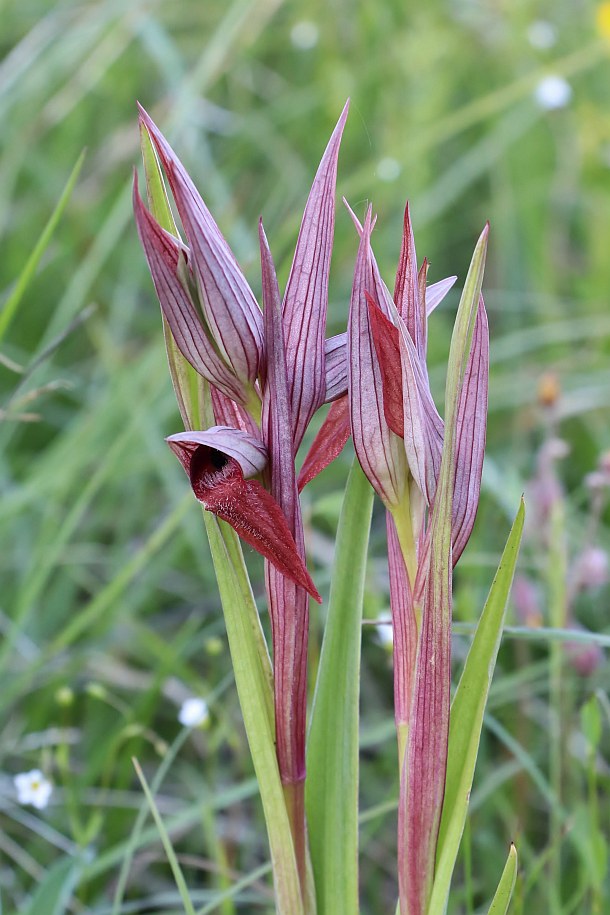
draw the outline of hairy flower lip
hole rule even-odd
[[[320,603],[321,598],[302,559],[283,511],[271,494],[256,480],[245,478],[262,472],[267,462],[267,451],[262,442],[239,430],[222,427],[214,427],[203,432],[183,432],[165,439],[179,459],[190,480],[194,495],[206,509],[231,525],[240,536],[271,563],[284,576],[306,591]]]
[[[203,431],[188,431],[172,435],[166,438],[167,443],[179,459],[187,473],[191,473],[191,463],[194,453],[202,446],[221,452],[238,463],[245,478],[253,477],[262,472],[268,461],[268,455],[267,450],[262,440],[240,430],[225,426],[219,425]]]

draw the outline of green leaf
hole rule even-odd
[[[189,895],[188,888],[169,835],[156,804],[151,790],[137,759],[133,758],[133,763],[147,800],[156,825],[178,889],[186,915],[195,915],[195,910]]]
[[[452,875],[465,823],[479,745],[484,712],[501,638],[506,606],[520,545],[525,515],[523,500],[510,533],[471,645],[452,705],[450,724],[445,796],[437,849],[437,864],[433,891],[428,915],[441,915],[445,910]]]
[[[52,237],[58,223],[69,200],[79,175],[85,158],[84,150],[77,160],[52,214],[42,232],[0,313],[0,341],[2,340],[36,271],[41,258],[45,251]]]
[[[510,902],[516,881],[518,860],[517,851],[515,845],[511,843],[507,860],[494,897],[488,911],[488,915],[506,915]]]
[[[312,861],[319,915],[355,915],[358,911],[358,733],[362,606],[373,492],[358,462],[354,460],[347,484],[337,535],[328,616],[324,633],[310,725],[307,760],[306,801]]]
[[[47,915],[64,915],[68,910],[68,906],[85,864],[84,858],[63,858],[55,862],[37,888],[28,905],[21,911],[21,915],[39,915],[43,912]]]

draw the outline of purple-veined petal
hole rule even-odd
[[[430,390],[427,374],[406,326],[397,314],[402,373],[404,435],[405,449],[411,472],[426,500],[427,504],[431,505],[435,494],[441,459],[443,436],[443,422],[436,409]]]
[[[395,721],[399,729],[404,725],[408,726],[410,712],[417,648],[417,624],[411,587],[392,515],[387,510],[386,520],[388,547],[388,560],[390,591],[390,602],[393,626],[394,690]]]
[[[133,204],[138,231],[162,310],[179,350],[197,372],[233,399],[244,401],[246,395],[243,383],[239,380],[217,352],[209,339],[199,314],[180,278],[180,262],[182,257],[182,269],[187,270],[184,245],[158,225],[143,203],[138,192],[137,174],[134,172]]]
[[[303,462],[297,481],[299,492],[340,454],[350,435],[349,408],[347,394],[332,402],[329,412],[315,438]]]
[[[140,105],[140,118],[150,135],[166,173],[191,250],[193,271],[198,283],[204,314],[217,347],[240,379],[253,385],[257,377],[262,347],[262,315],[252,292],[229,246],[179,159],[145,110]]]
[[[452,526],[453,546],[453,564],[458,561],[470,537],[477,512],[486,439],[489,360],[489,335],[487,318],[483,299],[481,295],[473,335],[472,344],[466,369],[458,407],[456,434],[456,463]]]
[[[426,296],[425,300],[426,306],[426,313],[429,316],[443,300],[454,285],[458,276],[452,276],[439,281],[426,287]],[[354,212],[345,197],[342,200],[350,215],[359,236],[362,234],[362,225]],[[376,216],[372,223],[372,228],[374,227],[376,220]]]
[[[458,276],[451,276],[428,286],[427,285],[425,303],[427,316],[429,316],[443,300],[454,285]]]
[[[393,432],[400,437],[404,438],[402,375],[400,346],[398,329],[381,310],[370,294],[365,292],[369,309],[369,315],[372,333],[381,373],[384,399],[384,414],[388,425]]]
[[[347,333],[345,332],[325,340],[325,361],[326,381],[325,402],[332,402],[347,393]]]
[[[387,506],[397,505],[403,496],[407,480],[407,466],[403,443],[390,429],[386,421],[384,411],[384,398],[381,371],[375,349],[365,293],[369,291],[373,285],[370,245],[371,211],[369,207],[360,241],[356,263],[350,307],[348,334],[348,394],[352,435],[357,456],[364,472],[374,489]]]
[[[305,776],[305,748],[307,685],[308,603],[306,591],[287,576],[279,574],[276,566],[266,563],[265,576],[272,628],[275,684],[275,707],[277,754],[282,782],[294,784],[302,782]],[[263,392],[262,431],[270,456],[269,486],[286,519],[301,562],[305,565],[304,535],[295,476],[290,398],[279,292],[275,269],[261,222],[259,232],[261,254],[265,357],[266,372]],[[295,830],[296,836],[304,836],[304,819]],[[304,854],[304,846],[296,852],[301,858]]]
[[[340,143],[348,112],[349,102],[345,106],[322,158],[306,204],[283,302],[283,318],[286,346],[286,362],[290,388],[295,454],[313,414],[326,399],[325,335],[328,295],[328,283],[334,231],[337,164]]]
[[[219,425],[204,431],[188,431],[171,435],[165,440],[181,462],[185,469],[189,474],[193,454],[201,445],[217,451],[237,461],[245,478],[254,477],[263,471],[268,462],[268,452],[261,438],[246,433],[238,429]]]
[[[420,359],[425,366],[427,335],[427,323],[425,310],[420,299],[416,253],[408,201],[404,211],[403,235],[395,283],[395,287],[393,299],[399,312],[405,323]]]
[[[227,396],[217,388],[211,385],[210,390],[214,416],[217,425],[226,426],[240,430],[256,438],[260,437],[260,433],[256,424],[246,409],[237,402]]]

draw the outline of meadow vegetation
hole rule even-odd
[[[339,159],[338,190],[362,217],[369,198],[380,217],[373,241],[382,274],[391,277],[398,254],[404,203],[410,200],[419,254],[429,257],[431,283],[457,271],[461,286],[480,227],[492,223],[485,286],[491,341],[488,441],[478,522],[456,575],[454,657],[462,659],[523,491],[528,517],[516,584],[487,712],[467,829],[448,914],[476,913],[493,894],[511,839],[518,845],[521,863],[512,912],[602,913],[610,910],[607,851],[610,810],[609,591],[610,315],[610,5],[432,0],[428,4],[270,1],[70,0],[56,4],[3,0],[0,75],[0,558],[0,911],[6,915],[176,913],[186,910],[131,758],[137,758],[188,885],[193,912],[273,912],[267,844],[225,638],[221,611],[200,512],[163,437],[182,429],[166,365],[157,303],[136,234],[131,207],[132,168],[140,162],[136,102],[139,98],[171,140],[225,233],[257,295],[260,291],[257,220],[262,215],[283,286],[307,192],[327,139],[348,95],[353,101]],[[361,713],[361,904],[364,915],[393,911],[396,898],[396,755],[389,656],[378,621],[388,609],[384,513],[375,506],[365,601]],[[327,598],[333,537],[353,451],[350,446],[303,494],[305,526],[318,589]],[[339,206],[331,278],[328,334],[345,330],[357,240],[349,215]],[[453,291],[430,321],[429,354],[433,392],[440,398],[457,293]],[[13,776],[36,769],[54,788],[40,809],[17,794]],[[257,596],[264,603],[260,556],[244,550]],[[312,609],[311,657],[319,652],[324,610]],[[549,97],[540,84],[552,74],[565,93]],[[206,709],[184,702],[204,698]]]

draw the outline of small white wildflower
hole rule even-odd
[[[14,783],[17,794],[17,799],[20,804],[28,804],[40,809],[44,809],[47,805],[53,790],[52,782],[46,779],[40,770],[35,769],[28,772],[20,773],[14,777]]]
[[[394,157],[384,157],[378,162],[377,169],[377,176],[380,181],[389,183],[395,181],[401,173],[401,165]]]
[[[551,22],[544,20],[538,20],[531,23],[527,30],[527,38],[531,46],[539,50],[547,50],[553,47],[557,41],[557,31],[555,27]]]
[[[178,717],[180,723],[185,727],[193,728],[201,726],[208,722],[209,716],[208,705],[203,698],[192,697],[185,700],[180,709]]]
[[[572,96],[572,89],[570,85],[563,77],[556,75],[549,75],[541,80],[537,85],[534,92],[534,97],[539,106],[546,110],[555,110],[565,107],[569,102]]]
[[[293,46],[299,50],[309,50],[313,48],[317,45],[319,38],[319,31],[318,27],[315,23],[308,20],[302,20],[295,24],[291,30],[290,36]]]
[[[393,645],[393,628],[391,615],[387,612],[380,615],[378,622],[375,627],[380,644],[385,648],[390,649]]]

